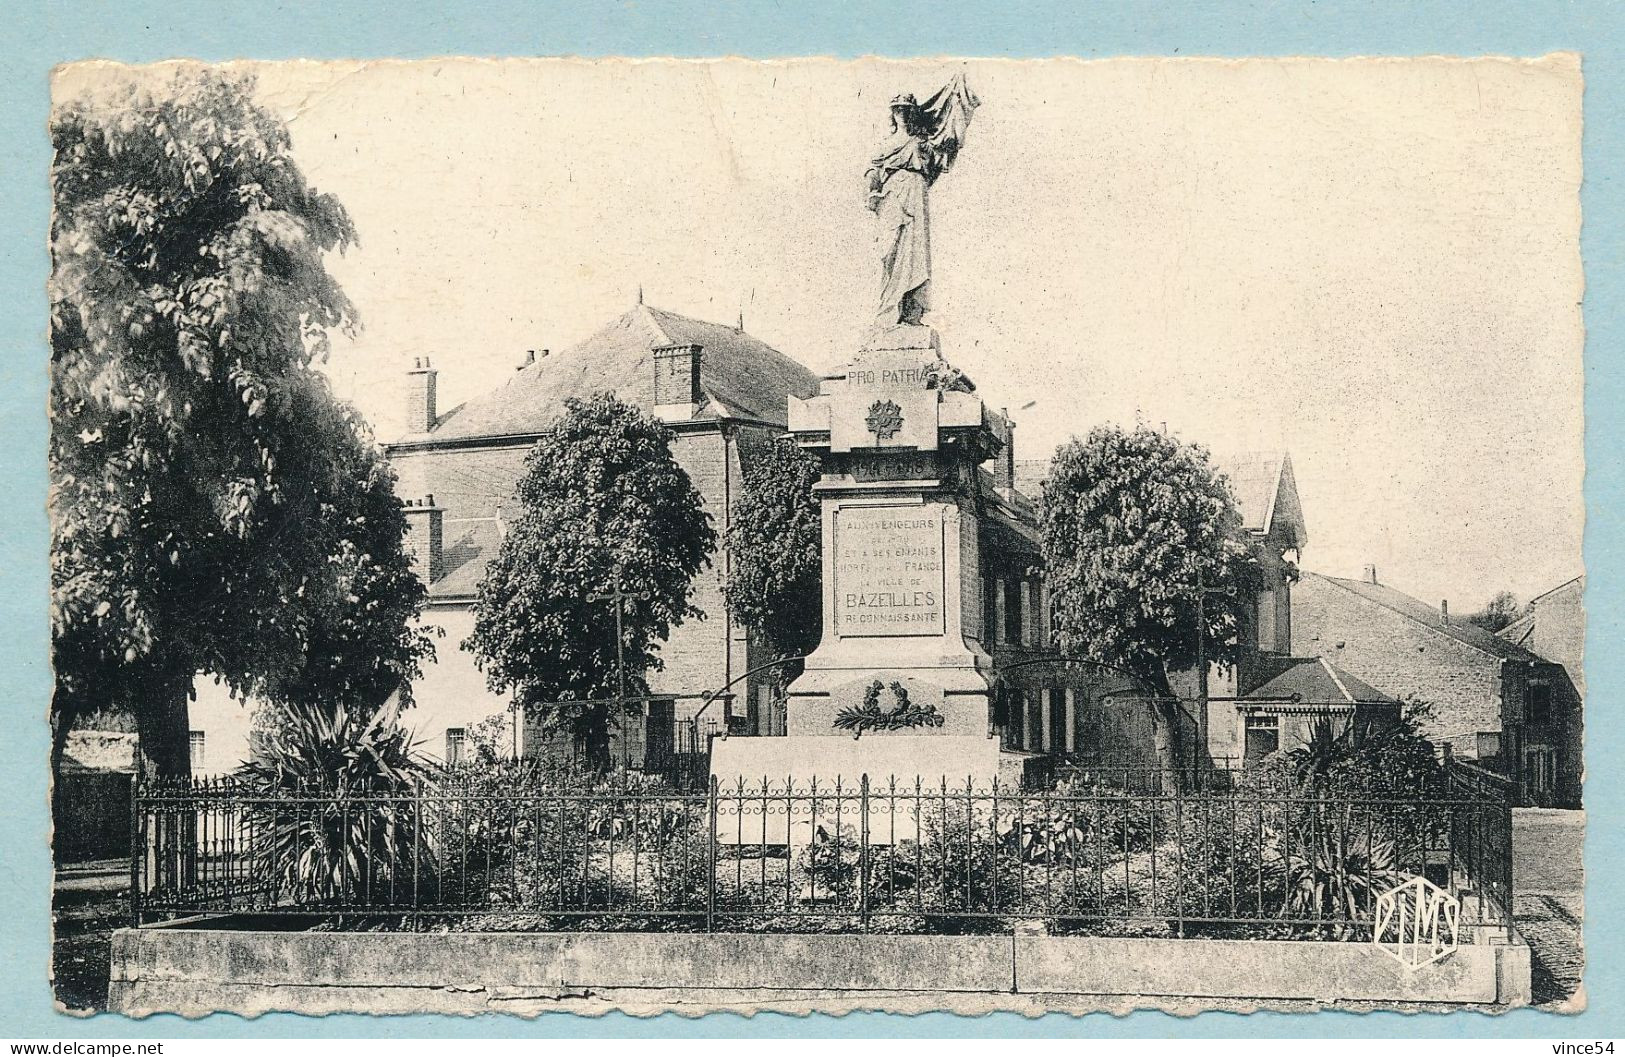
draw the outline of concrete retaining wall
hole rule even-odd
[[[1435,965],[1410,971],[1368,944],[1327,942],[1113,939],[1093,937],[678,934],[473,933],[429,934],[264,932],[169,927],[119,930],[113,940],[110,1009],[137,1017],[165,1011],[197,1015],[218,1009],[250,1016],[276,1010],[303,1012],[538,1012],[590,995],[629,1005],[751,1006],[798,998],[818,1008],[873,1005],[878,997],[939,995],[938,1007],[968,995],[987,996],[986,1008],[1035,1008],[1033,996],[1124,998],[1185,996],[1199,1000],[1519,1005],[1529,1002],[1529,952],[1522,943],[1469,945]]]
[[[1433,1003],[1485,1005],[1529,1003],[1529,950],[1522,944],[1485,944],[1459,947],[1456,953],[1425,967],[1410,969],[1366,942],[1243,941],[1029,936],[1019,935],[1014,938],[1017,991],[1033,993],[1129,994],[1224,999],[1266,999],[1320,1002]]]

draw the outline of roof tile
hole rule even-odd
[[[698,418],[745,417],[782,425],[786,420],[788,396],[809,397],[818,392],[819,380],[813,372],[743,331],[639,304],[575,346],[527,365],[496,389],[443,413],[428,436],[409,439],[434,441],[534,434],[544,431],[563,410],[565,400],[611,390],[627,401],[646,408],[652,406],[654,373],[651,349],[667,345],[696,344],[702,346],[701,387],[708,399],[696,414]]]
[[[1314,576],[1409,618],[1438,632],[1490,655],[1505,659],[1544,663],[1542,658],[1517,643],[1508,641],[1466,620],[1442,622],[1437,608],[1385,585],[1306,572],[1303,576]]]

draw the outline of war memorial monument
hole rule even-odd
[[[976,395],[974,384],[946,361],[937,332],[922,321],[930,295],[929,188],[953,163],[978,102],[960,75],[922,104],[905,94],[891,101],[893,132],[867,171],[869,204],[879,220],[880,295],[872,328],[844,369],[826,378],[818,396],[789,400],[788,429],[800,446],[819,460],[822,477],[814,487],[822,509],[822,640],[788,690],[786,737],[722,739],[713,746],[712,772],[722,788],[786,791],[810,786],[924,789],[1020,781],[1020,758],[1004,760],[993,726],[994,661],[987,649],[982,580],[989,521],[1019,533],[995,502],[982,464],[1003,452],[1011,440],[1011,422]]]

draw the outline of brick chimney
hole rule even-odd
[[[1364,583],[1374,585],[1378,585],[1377,567],[1373,564],[1368,564],[1364,567],[1362,579]]]
[[[1449,604],[1447,599],[1440,602],[1440,624],[1449,626],[1450,622]]]
[[[516,367],[516,371],[522,371],[536,362],[536,350],[530,348],[526,353],[524,360]]]
[[[406,420],[406,433],[411,434],[428,433],[436,422],[436,383],[437,371],[432,368],[428,357],[417,357],[408,373]]]
[[[664,421],[685,421],[693,418],[701,401],[700,373],[703,347],[694,343],[656,347],[652,349],[655,372],[654,391],[654,416]]]
[[[425,584],[431,584],[443,576],[443,508],[436,506],[433,494],[428,494],[423,499],[406,501],[403,505],[408,527],[406,544],[413,570]]]

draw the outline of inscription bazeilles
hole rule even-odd
[[[847,507],[838,512],[836,529],[836,631],[843,636],[873,636],[939,634],[943,632],[944,582],[941,517],[935,511]]]

